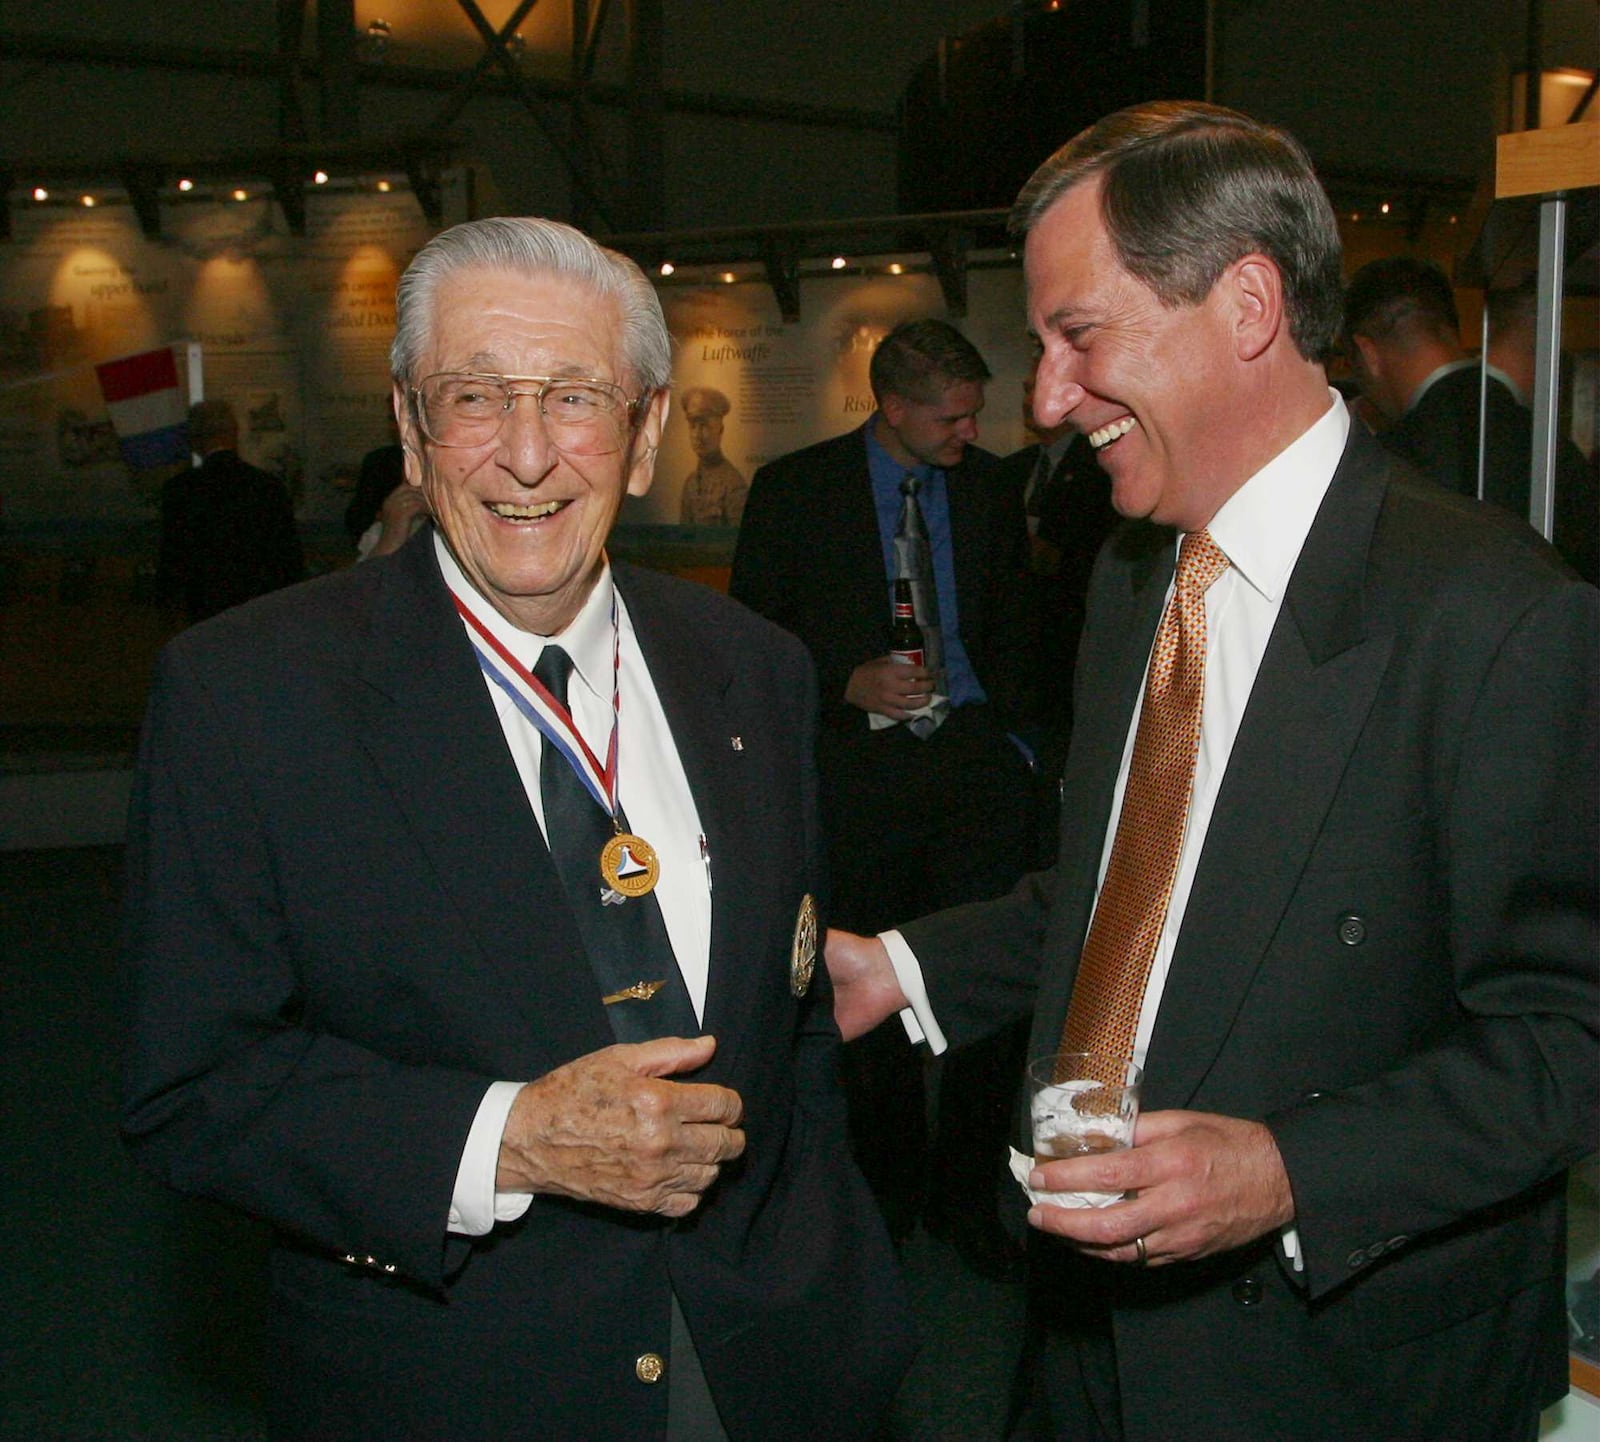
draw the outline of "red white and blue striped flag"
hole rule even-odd
[[[190,452],[185,401],[172,348],[164,347],[98,364],[95,369],[123,458],[134,470],[150,470],[188,462]]]

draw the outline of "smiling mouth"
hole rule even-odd
[[[1138,424],[1133,416],[1126,415],[1088,434],[1088,439],[1092,447],[1098,451],[1132,430]]]
[[[533,504],[521,505],[509,503],[488,503],[488,509],[500,518],[515,521],[530,521],[543,519],[554,514],[568,502],[560,500],[553,500]]]

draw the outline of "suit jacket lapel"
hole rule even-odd
[[[1373,629],[1361,612],[1368,553],[1385,491],[1381,455],[1359,426],[1355,428],[1290,580],[1284,603],[1255,682],[1216,803],[1165,987],[1146,1067],[1145,1104],[1152,1108],[1188,1105],[1221,1047],[1287,906],[1369,711],[1391,653],[1392,635]]]
[[[366,744],[443,887],[456,901],[463,936],[476,944],[482,969],[473,981],[499,976],[509,1003],[529,1016],[531,1033],[548,1039],[555,1057],[581,1054],[612,1042],[586,956],[476,660],[434,560],[431,531],[423,531],[385,571],[374,608],[371,637],[358,667],[366,687],[358,701]]]

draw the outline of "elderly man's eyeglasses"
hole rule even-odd
[[[623,388],[613,383],[588,377],[506,376],[467,373],[440,373],[428,376],[411,391],[422,433],[437,446],[467,448],[493,441],[519,396],[534,397],[554,444],[561,448],[585,449],[602,440],[614,439],[617,419],[629,416],[644,397],[629,400]]]

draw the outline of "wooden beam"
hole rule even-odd
[[[1497,139],[1496,198],[1548,193],[1600,186],[1600,127],[1588,122],[1564,126],[1502,135]]]

